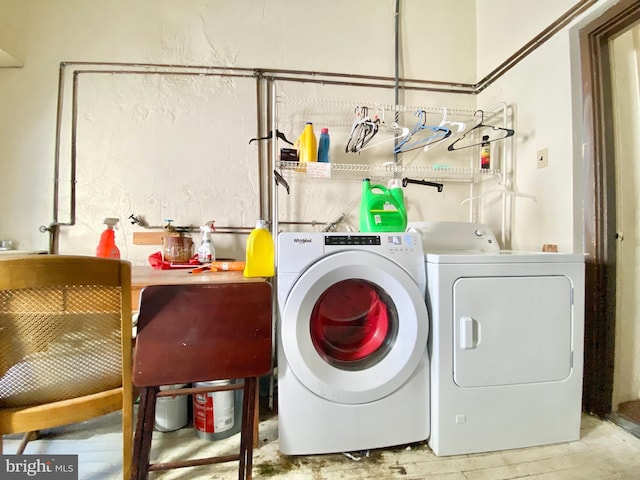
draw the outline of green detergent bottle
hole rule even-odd
[[[407,224],[407,216],[404,204],[402,188],[399,180],[391,180],[389,184],[390,188],[380,185],[371,185],[369,178],[364,178],[362,186],[362,196],[360,208],[360,232],[405,232]]]

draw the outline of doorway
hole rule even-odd
[[[640,3],[636,0],[622,0],[580,31],[585,137],[585,244],[588,254],[586,275],[584,409],[600,416],[616,418],[635,413],[637,404],[640,414],[640,368],[638,360],[640,345],[640,314],[635,293],[639,274],[635,249],[638,201],[637,182],[626,180],[638,170],[638,150],[634,138],[639,128],[637,88],[638,64],[635,65],[635,86],[631,81],[631,68],[625,74],[617,69],[625,60],[623,52],[634,51],[634,32],[640,22]],[[635,113],[628,111],[635,101]],[[631,39],[624,36],[631,31]]]
[[[616,266],[616,341],[614,363],[614,378],[612,408],[617,422],[634,422],[640,432],[640,299],[636,294],[640,285],[640,271],[638,267],[640,242],[637,230],[640,226],[637,217],[640,206],[640,161],[640,113],[640,22],[632,28],[611,41],[613,109],[614,113],[617,245]]]

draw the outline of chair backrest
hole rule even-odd
[[[272,299],[271,286],[267,281],[255,282],[149,286],[142,291],[141,296],[133,363],[133,384],[142,387],[225,379],[255,377],[267,374],[271,368],[272,328]]]
[[[128,365],[122,363],[130,362],[131,332],[131,270],[128,262],[91,257],[52,255],[32,255],[23,257],[0,260],[0,408],[20,407],[44,404],[79,397],[120,387],[125,382],[130,381]]]

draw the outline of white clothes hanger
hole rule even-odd
[[[399,134],[391,138],[379,141],[379,142],[363,147],[358,151],[361,151],[380,146],[380,145],[388,143],[406,139],[411,133],[409,128],[400,126],[397,122],[392,122],[394,123],[387,127],[393,131],[401,130]]]
[[[463,132],[466,128],[466,122],[454,122],[447,120],[447,107],[442,107],[443,115],[442,121],[440,123],[439,127],[443,127],[448,128],[453,132],[453,128],[449,127],[456,127],[456,132],[454,133],[459,133]],[[431,144],[425,145],[424,150],[425,152],[431,149],[446,139],[442,137],[442,139],[436,142]]]
[[[446,107],[442,107],[443,113],[443,118],[440,124],[440,126],[445,126],[450,125],[457,128],[457,129],[456,133],[460,133],[466,129],[466,123],[464,122],[455,122],[447,120],[447,109]]]
[[[495,193],[501,193],[510,196],[514,197],[527,198],[537,202],[537,197],[534,195],[516,192],[512,190],[506,189],[508,188],[499,184],[501,188],[495,188],[474,196],[462,200],[460,205],[464,205],[472,201],[491,195]]]

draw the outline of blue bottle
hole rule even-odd
[[[328,131],[328,128],[321,128],[321,134],[319,138],[318,147],[318,162],[323,162],[327,163],[330,162],[329,153],[330,143],[330,139]]]

